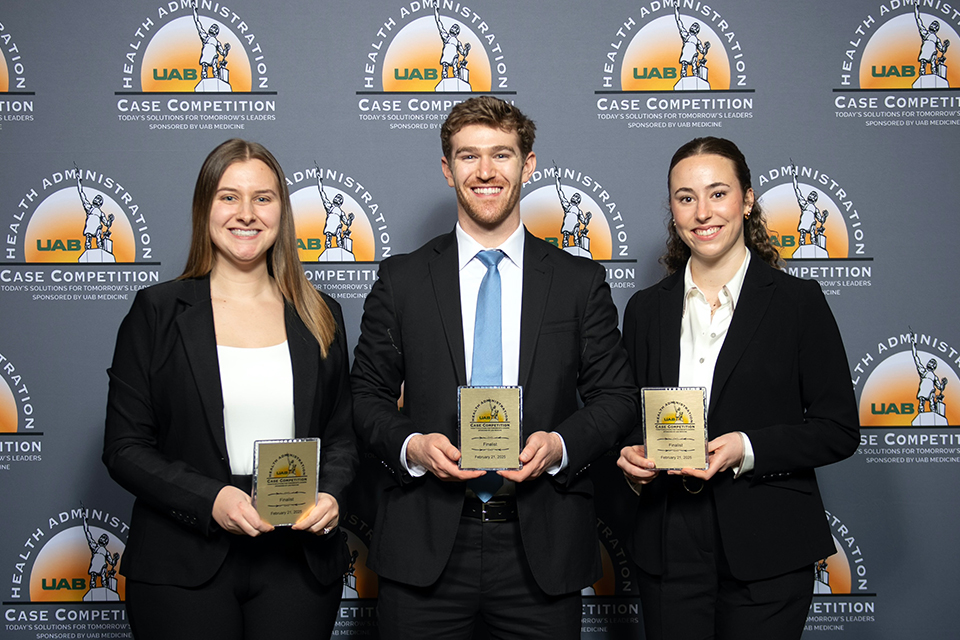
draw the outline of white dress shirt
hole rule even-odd
[[[709,408],[714,370],[737,304],[751,256],[748,249],[742,264],[731,280],[722,287],[718,294],[720,305],[712,314],[708,299],[693,281],[689,259],[684,270],[684,295],[680,342],[680,359],[679,386],[706,387],[706,404]],[[754,468],[754,456],[750,440],[743,432],[739,432],[743,442],[744,456],[741,465],[733,468],[735,479]]]
[[[519,383],[520,330],[522,299],[524,241],[525,229],[522,225],[498,247],[485,247],[465,232],[458,222],[455,229],[458,248],[458,260],[461,312],[467,384],[471,382],[473,349],[477,302],[481,282],[488,268],[476,257],[478,252],[492,248],[500,250],[506,255],[498,264],[501,284],[502,385],[513,386]],[[412,477],[422,476],[426,471],[425,467],[410,464],[406,455],[407,446],[411,438],[420,433],[414,433],[406,438],[401,449],[401,462]],[[547,473],[554,475],[567,466],[567,451],[562,437],[558,434],[564,452],[559,465],[547,469]]]
[[[520,329],[522,290],[522,274],[524,239],[524,228],[521,224],[516,231],[497,248],[506,255],[498,264],[501,283],[502,384],[508,386],[518,385],[519,371]],[[477,303],[480,285],[488,268],[476,257],[478,252],[487,249],[466,233],[458,223],[455,232],[457,237],[461,311],[467,383],[471,385],[473,348]]]

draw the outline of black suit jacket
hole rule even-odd
[[[793,277],[766,265],[755,254],[751,259],[731,323],[716,364],[707,419],[709,438],[740,430],[749,436],[757,462],[753,472],[734,481],[732,472],[721,473],[711,479],[722,541],[733,575],[742,580],[764,579],[803,567],[835,552],[813,469],[851,456],[859,444],[859,421],[848,364],[837,325],[817,282]],[[683,300],[683,269],[631,297],[624,316],[624,340],[638,386],[677,386],[679,377],[681,320]],[[661,574],[666,485],[663,475],[641,489],[631,550],[640,567],[651,574]],[[642,432],[639,426],[627,443],[642,443]]]
[[[524,249],[519,368],[519,382],[523,388],[523,430],[526,435],[536,431],[558,431],[565,441],[570,464],[562,473],[515,485],[525,554],[539,586],[548,594],[573,593],[601,576],[592,483],[584,470],[631,429],[636,419],[636,399],[618,329],[617,315],[601,265],[563,252],[526,233]],[[382,462],[394,480],[380,500],[368,565],[383,577],[418,586],[433,584],[447,563],[455,539],[465,495],[464,482],[442,482],[430,473],[413,479],[399,462],[402,443],[411,433],[443,433],[457,446],[457,386],[466,384],[456,236],[452,233],[434,239],[412,254],[394,257],[381,263],[378,280],[367,299],[353,369],[355,425],[360,439]],[[402,383],[404,391],[403,411],[396,410]],[[578,409],[578,392],[584,406]]]
[[[103,459],[113,478],[136,497],[121,573],[131,579],[150,583],[196,586],[211,578],[226,558],[230,537],[211,517],[216,495],[231,479],[223,421],[223,406],[209,282],[208,278],[168,282],[140,291],[119,330],[110,377]],[[353,432],[345,337],[339,304],[324,297],[337,321],[337,334],[326,359],[321,358],[319,346],[290,305],[285,308],[285,324],[293,370],[296,437],[321,437],[321,472],[318,490],[332,494],[339,501],[355,473],[358,460]],[[341,535],[320,537],[304,532],[299,537],[308,563],[318,580],[328,585],[340,577],[348,564],[346,545]]]

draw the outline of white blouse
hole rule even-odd
[[[294,438],[293,374],[287,340],[278,345],[261,348],[246,348],[217,346],[224,410],[224,422],[229,464],[234,475],[250,475],[253,471],[254,440],[285,439]]]

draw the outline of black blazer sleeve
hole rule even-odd
[[[787,355],[772,353],[770,358],[784,359],[797,371],[799,401],[804,410],[802,420],[793,423],[779,422],[752,425],[749,416],[743,429],[750,438],[756,458],[752,481],[757,482],[786,476],[794,471],[822,466],[842,460],[853,454],[859,443],[859,422],[845,350],[836,321],[817,282],[798,280],[795,301],[797,336],[795,353]]]
[[[342,508],[344,492],[355,477],[359,461],[352,421],[352,399],[349,376],[347,338],[341,308],[336,302],[324,295],[324,299],[334,316],[337,327],[335,338],[329,349],[327,359],[333,363],[326,371],[321,367],[321,378],[318,384],[318,392],[329,396],[329,400],[323,404],[329,407],[322,415],[312,416],[310,423],[311,430],[316,429],[321,437],[321,469],[318,490],[333,496]],[[305,348],[315,348],[315,338],[300,324]],[[313,407],[318,414],[320,403],[314,403]]]
[[[593,462],[610,450],[611,446],[624,438],[637,419],[637,389],[633,384],[618,325],[618,311],[612,299],[603,268],[597,264],[591,273],[588,285],[579,289],[586,292],[581,315],[577,318],[579,339],[576,388],[583,405],[553,428],[563,437],[568,456],[568,467],[551,478],[560,484],[569,485]],[[543,332],[550,331],[550,325],[544,322]]]
[[[356,348],[352,374],[355,425],[362,441],[389,471],[392,478],[400,484],[410,483],[413,479],[401,464],[400,453],[404,440],[412,434],[437,430],[417,426],[412,419],[398,409],[401,387],[406,375],[400,311],[396,301],[391,259],[380,264],[378,277],[365,301],[359,341]],[[418,377],[427,372],[417,372]]]

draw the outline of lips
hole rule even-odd
[[[488,195],[498,195],[503,191],[503,187],[495,186],[483,186],[479,187],[471,187],[471,191],[476,194],[481,196]]]
[[[721,227],[719,226],[711,226],[713,227],[699,228],[693,230],[694,235],[701,237],[710,237],[714,235],[720,231]]]

